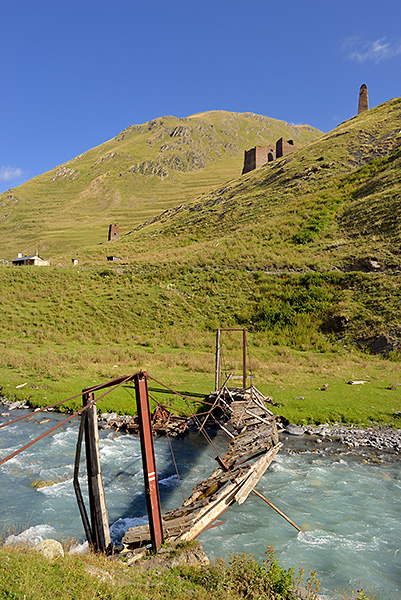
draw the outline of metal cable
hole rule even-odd
[[[153,377],[148,374],[148,377],[160,385],[161,385],[167,389],[183,398],[189,409],[192,417],[200,430],[201,430],[201,423],[200,422],[189,403],[188,402],[187,397],[177,392],[163,383],[157,380]],[[222,460],[220,455],[217,449],[212,440],[205,430],[202,430],[202,434],[205,438],[214,451],[217,457]]]
[[[82,391],[81,393],[71,397],[65,400],[63,400],[52,405],[46,406],[48,407],[38,408],[34,410],[34,411],[7,422],[2,424],[0,424],[0,428],[2,428],[8,425],[10,425],[24,419],[32,416],[33,415],[55,407],[59,405],[74,399],[82,396]]]
[[[104,397],[131,379],[135,375],[131,375],[109,390],[99,397],[100,398],[95,399],[86,406],[82,408],[46,432],[30,442],[11,454],[0,461],[0,466],[12,458],[16,456],[28,448],[48,435],[69,421],[76,416],[81,414],[90,407]],[[87,393],[87,390],[84,391]],[[88,388],[89,390],[92,388]]]
[[[77,398],[82,396],[82,392],[78,394],[64,400],[58,402],[54,404],[42,408],[38,408],[31,412],[12,420],[2,424],[0,424],[0,428],[10,425],[22,420],[30,417],[37,413],[42,412],[60,405],[69,401]],[[101,384],[94,386],[85,389],[85,392],[91,392],[111,384],[115,381],[119,381],[119,378],[115,380],[111,380],[105,384]],[[124,383],[133,377],[136,373],[125,379],[124,379],[123,383]]]
[[[170,448],[170,450],[172,458],[175,468],[178,479],[182,494],[184,502],[186,500],[184,492],[179,473],[172,446],[170,438],[167,432],[166,435],[166,436],[168,440]]]
[[[172,458],[179,483],[184,501],[186,500],[183,489],[178,469],[170,438],[168,433],[166,429],[166,436],[168,440],[169,445]],[[154,402],[155,402],[156,406],[163,408],[167,408],[166,407],[159,403],[148,393],[150,399]]]

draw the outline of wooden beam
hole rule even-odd
[[[89,499],[92,530],[92,540],[95,550],[99,552],[108,552],[111,546],[111,542],[107,510],[100,464],[99,445],[99,441],[96,404],[92,404],[86,411],[85,426],[85,439],[88,483]],[[83,392],[83,403],[84,407],[90,405],[94,400],[94,392]]]
[[[246,388],[246,379],[247,375],[246,374],[246,330],[244,327],[243,332],[243,390],[245,394]]]
[[[286,520],[295,528],[302,533],[306,533],[300,528],[286,515],[271,502],[255,489],[252,489],[252,492],[260,498],[265,502]]]
[[[258,460],[253,466],[249,476],[235,496],[236,501],[240,505],[244,502],[253,489],[253,488],[259,481],[267,469],[282,446],[280,442]]]

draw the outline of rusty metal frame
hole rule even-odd
[[[146,498],[152,547],[153,552],[157,552],[163,541],[163,531],[160,499],[155,457],[149,400],[146,373],[140,372],[134,376],[139,426],[141,449]]]
[[[149,399],[146,373],[140,371],[129,377],[119,377],[108,382],[87,388],[83,390],[84,404],[96,404],[93,392],[134,380],[135,385],[142,459],[147,507],[152,546],[152,551],[157,552],[163,542],[163,532],[161,512],[161,507],[157,475]],[[98,550],[107,550],[107,541],[103,543],[102,535],[98,536],[96,522],[92,519],[92,529],[90,527],[83,502],[80,503],[80,491],[75,490],[85,530],[91,534],[92,540]],[[88,479],[91,475],[91,460],[87,459]],[[93,500],[90,493],[91,517],[93,512]],[[80,438],[78,442],[79,448],[76,455],[80,456]],[[90,445],[90,441],[86,435],[86,446]],[[76,466],[76,470],[80,468]]]
[[[243,390],[246,391],[246,381],[247,377],[246,370],[246,336],[247,328],[218,328],[216,331],[216,352],[215,375],[215,383],[216,391],[220,390],[220,366],[221,344],[221,338],[220,333],[223,331],[242,331],[243,334],[242,339],[242,359]]]

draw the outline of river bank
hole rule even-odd
[[[288,448],[294,447],[297,451],[308,450],[314,445],[318,447],[323,444],[326,454],[328,449],[328,444],[336,451],[359,450],[370,449],[401,460],[401,430],[383,426],[362,427],[337,423],[331,424],[326,423],[317,425],[298,425],[291,423],[282,426],[282,437]],[[99,418],[99,429],[106,429],[110,428],[123,431],[128,423],[133,419],[131,415],[118,415],[114,413],[100,413]],[[4,417],[8,411],[19,409],[35,410],[27,404],[21,401],[12,401],[3,396],[0,400],[0,411]],[[189,426],[191,427],[191,420]]]
[[[394,429],[389,427],[377,426],[367,427],[348,426],[341,424],[335,424],[331,425],[327,423],[315,426],[313,425],[299,426],[294,424],[289,424],[284,427],[283,434],[287,440],[296,439],[302,440],[307,443],[326,446],[329,444],[344,448],[344,450],[358,450],[369,449],[397,457],[401,458],[401,429]]]
[[[199,540],[210,560],[244,552],[253,555],[257,561],[264,562],[267,545],[274,547],[279,563],[285,568],[295,567],[318,572],[325,596],[332,597],[330,590],[363,587],[372,583],[383,592],[381,597],[386,600],[397,596],[400,585],[399,539],[400,489],[399,456],[363,446],[354,449],[325,437],[304,433],[300,437],[283,431],[284,446],[258,485],[258,491],[282,510],[307,533],[299,533],[253,494],[243,506],[235,506],[225,513],[225,522],[201,534]],[[82,524],[76,502],[72,479],[79,422],[74,419],[36,445],[4,464],[0,471],[0,499],[4,531],[17,534],[26,529],[28,514],[30,527],[56,539],[75,538],[80,544],[84,541]],[[99,431],[102,466],[111,532],[116,545],[129,527],[146,523],[146,507],[139,438],[111,428]],[[170,439],[185,496],[215,468],[214,451],[193,429],[184,437]],[[65,415],[51,411],[39,413],[2,430],[0,438],[0,456],[4,457],[65,419]],[[171,510],[182,504],[182,496],[168,441],[164,436],[157,436],[155,440],[159,485],[163,510]],[[223,454],[228,444],[224,431],[210,430],[214,445]],[[29,411],[10,409],[10,404],[0,408],[0,413],[11,414],[0,418],[4,423]]]

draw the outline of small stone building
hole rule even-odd
[[[120,257],[112,256],[107,256],[107,261],[116,262],[120,262],[122,259]]]
[[[275,160],[275,158],[279,158],[297,150],[293,140],[285,140],[281,138],[276,142],[275,146],[256,146],[244,152],[244,164],[242,174],[244,174]]]
[[[279,158],[284,156],[296,150],[297,149],[295,145],[293,140],[284,140],[284,138],[280,138],[276,143],[276,158]]]
[[[119,237],[119,223],[113,223],[115,224],[110,224],[109,229],[108,237],[108,241],[113,241],[118,239]]]

